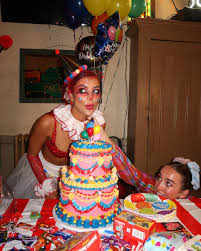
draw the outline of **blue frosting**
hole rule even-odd
[[[74,222],[75,218],[72,216],[68,219],[68,223],[72,225]]]
[[[99,221],[96,219],[94,219],[92,223],[92,227],[94,228],[98,228],[99,226]]]
[[[65,200],[64,201],[61,197],[60,200],[63,205],[67,205],[69,203],[69,199]]]
[[[111,216],[104,216],[104,218],[100,219],[102,220],[94,219],[91,221],[87,219],[83,221],[80,217],[72,216],[68,217],[68,215],[63,213],[63,212],[59,205],[61,204],[59,203],[57,203],[55,210],[56,214],[60,220],[61,219],[64,223],[68,223],[69,225],[73,225],[78,227],[82,227],[87,229],[88,228],[94,228],[94,229],[107,226],[107,225],[111,225],[113,221],[115,216],[117,216],[113,213],[112,212]],[[120,207],[118,207],[118,213],[117,213],[118,215],[121,211]]]
[[[83,224],[85,228],[87,228],[91,227],[89,223],[91,222],[87,219],[87,220],[84,221],[84,224]]]
[[[106,208],[110,208],[113,203],[114,205],[115,200],[116,202],[116,197],[114,197],[112,201],[108,204],[104,203],[101,201],[100,204],[102,207],[106,209]]]
[[[108,149],[112,147],[110,143],[102,141],[96,141],[92,142],[89,140],[77,140],[79,141],[74,141],[73,140],[72,145],[76,150],[76,148],[85,149],[99,149],[97,150],[104,149]]]
[[[74,201],[76,200],[72,200],[72,202],[74,206],[77,210],[85,212],[86,211],[87,211],[96,205],[96,202],[94,202],[90,205],[86,207],[81,207]]]
[[[76,227],[77,225],[78,227],[82,226],[82,220],[81,219],[77,219],[76,223]]]

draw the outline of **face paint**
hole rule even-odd
[[[100,87],[96,87],[92,90],[89,90],[87,86],[83,85],[80,86],[76,88],[75,87],[74,94],[79,96],[80,99],[80,96],[85,97],[86,97],[92,94],[94,98],[100,98],[100,92],[101,94]]]
[[[74,106],[73,104],[72,111],[73,115],[77,118],[82,117],[86,117],[91,116],[97,107],[99,103],[100,97],[101,95],[100,84],[97,78],[91,77],[85,77],[77,82],[75,86],[71,96],[74,101]]]

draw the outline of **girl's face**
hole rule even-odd
[[[176,171],[170,166],[166,165],[161,170],[157,178],[156,177],[155,188],[156,194],[170,199],[179,199],[184,198],[189,194],[189,190],[188,189],[182,191],[182,185],[183,177]]]
[[[72,93],[69,93],[70,100],[72,103],[72,113],[77,119],[82,121],[89,117],[93,114],[97,107],[98,106],[101,95],[100,84],[97,78],[92,76],[87,76],[77,81],[75,85]]]

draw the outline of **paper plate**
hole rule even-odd
[[[175,203],[171,200],[154,194],[148,193],[137,193],[127,196],[124,200],[124,210],[126,210],[134,213],[146,218],[152,219],[158,222],[164,222],[176,216],[176,212],[177,208]]]

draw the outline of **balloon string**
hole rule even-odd
[[[108,65],[107,63],[104,76],[103,81],[104,82],[106,78],[107,68],[108,70]]]
[[[82,35],[83,37],[83,27],[81,25],[81,31],[79,39],[80,42]]]
[[[75,30],[73,30],[74,36],[74,41],[76,44],[75,32]]]
[[[114,82],[118,68],[119,68],[120,62],[121,57],[123,50],[126,40],[124,38],[124,40],[121,50],[119,58],[117,63],[116,70],[115,70],[113,75],[113,79],[108,92],[105,102],[105,106],[104,107],[103,112],[105,112],[105,108],[106,109],[109,96],[114,84]]]

